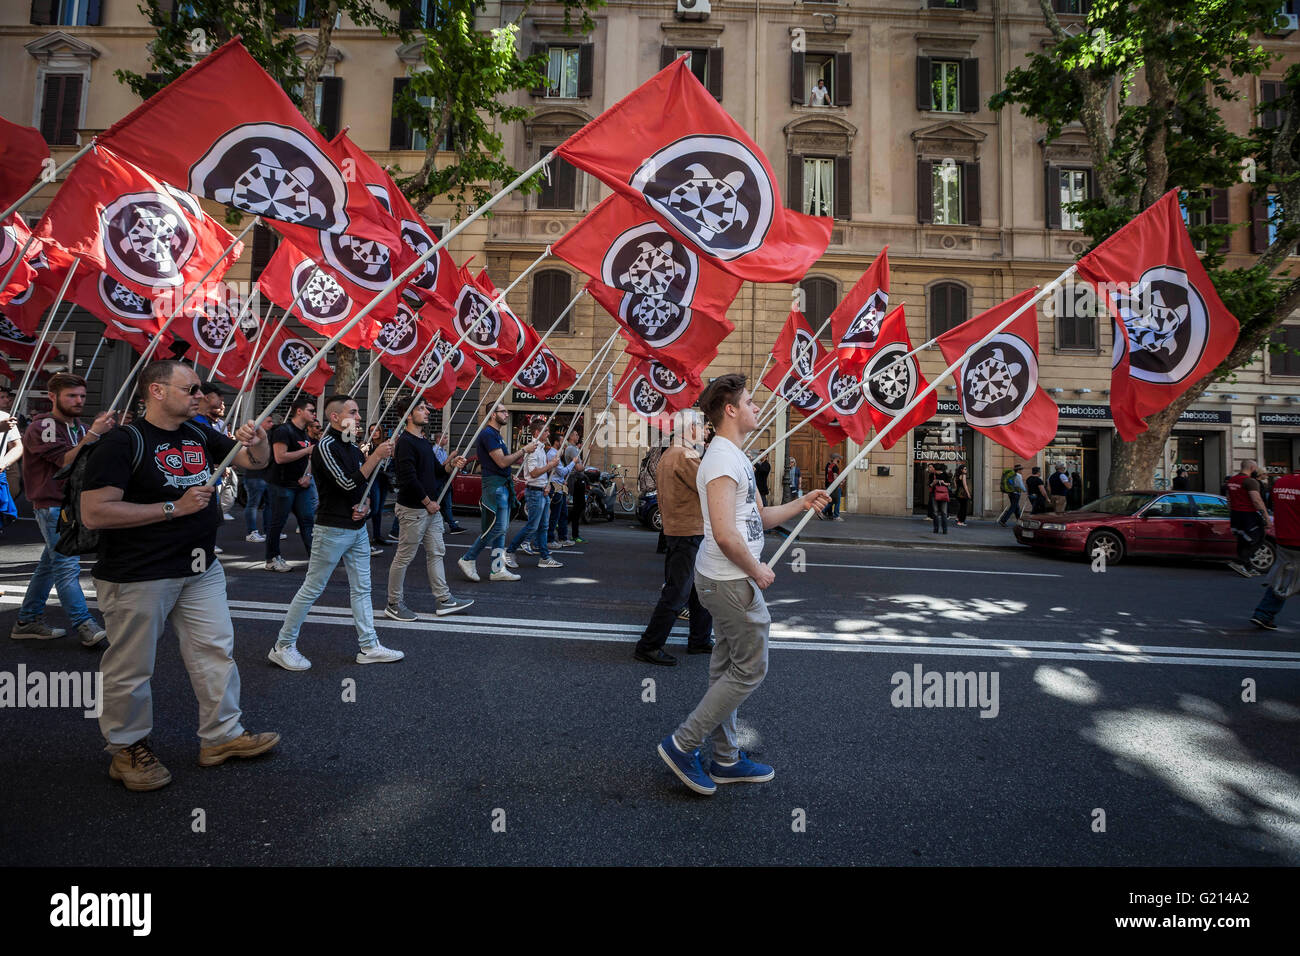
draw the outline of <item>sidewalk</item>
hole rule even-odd
[[[883,516],[844,514],[842,522],[827,521],[814,517],[797,540],[808,542],[855,545],[883,545],[905,547],[924,546],[982,550],[993,549],[1028,550],[1015,541],[1010,523],[1006,529],[998,527],[994,518],[970,518],[967,527],[959,528],[951,516],[948,522],[949,534],[933,534],[930,518],[923,516]],[[787,534],[798,522],[789,522],[781,526]],[[784,537],[780,530],[773,529],[771,533]]]

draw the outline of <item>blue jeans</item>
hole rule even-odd
[[[382,520],[383,516],[383,506],[387,496],[387,491],[381,484],[380,478],[376,478],[372,486],[369,494],[371,513],[370,518],[373,524],[374,543],[379,544],[383,542]]]
[[[568,509],[567,492],[563,491],[551,493],[550,500],[550,516],[548,524],[548,540],[552,541],[565,539],[568,534]]]
[[[505,539],[510,520],[510,507],[511,483],[508,479],[497,476],[484,476],[482,484],[482,490],[480,502],[482,531],[466,553],[465,560],[473,562],[486,545],[492,553],[505,548]]]
[[[56,589],[61,605],[73,628],[92,619],[79,581],[80,557],[61,555],[53,549],[59,538],[57,527],[60,511],[59,507],[35,509],[36,521],[46,545],[31,577],[18,617],[19,623],[26,623],[41,617],[44,612],[51,586]]]
[[[344,562],[349,584],[351,607],[361,649],[365,651],[379,642],[374,625],[370,572],[370,542],[365,525],[357,529],[347,529],[322,526],[315,531],[310,559],[304,582],[291,602],[277,640],[277,646],[282,648],[295,645],[302,624],[314,603],[324,591],[340,561]]]
[[[247,533],[257,532],[257,519],[259,510],[261,511],[263,528],[269,530],[271,522],[271,505],[267,484],[264,479],[253,478],[245,476],[243,480],[246,494],[246,502],[244,512]]]
[[[508,547],[508,552],[513,554],[521,544],[531,536],[542,559],[546,560],[550,558],[547,541],[548,521],[550,510],[550,503],[546,489],[526,488],[525,497],[527,522],[523,529],[517,534]]]
[[[296,516],[300,536],[307,551],[312,552],[314,519],[318,498],[313,481],[307,488],[296,486],[292,488],[268,484],[267,493],[272,505],[272,517],[266,533],[265,560],[269,562],[280,555],[280,535],[287,522],[290,511]]]
[[[1005,526],[1006,521],[1013,517],[1019,519],[1021,513],[1020,504],[1020,493],[1016,492],[1008,492],[1007,495],[1009,502],[1007,507],[997,520],[999,524]]]
[[[1286,599],[1275,592],[1271,585],[1265,589],[1263,597],[1254,612],[1253,616],[1268,623],[1274,622],[1275,617],[1285,603]]]
[[[840,510],[843,487],[841,487],[835,489],[831,494],[831,500],[825,508],[823,512],[824,516],[830,519],[840,516]]]

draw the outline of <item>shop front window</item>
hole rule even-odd
[[[1099,450],[1098,431],[1091,429],[1062,428],[1043,452],[1043,477],[1046,482],[1059,464],[1064,463],[1071,482],[1071,488],[1067,498],[1067,510],[1075,510],[1100,497]]]
[[[974,463],[974,430],[958,420],[950,421],[935,420],[912,430],[913,453],[912,458],[913,514],[928,513],[929,503],[928,464],[944,465],[949,475],[953,475],[959,465],[966,464],[967,482],[975,499],[970,511],[977,515],[982,504],[982,497]]]

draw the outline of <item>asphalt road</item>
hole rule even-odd
[[[198,768],[194,699],[169,630],[155,676],[155,749],[174,777],[164,791],[134,795],[110,780],[96,721],[71,710],[0,710],[0,863],[62,865],[473,864],[836,864],[1295,865],[1300,859],[1300,618],[1288,607],[1279,632],[1260,633],[1247,622],[1261,587],[1212,564],[1132,562],[1095,574],[1087,563],[1023,553],[809,545],[798,573],[786,562],[767,595],[774,619],[769,677],[739,713],[748,749],[777,769],[772,783],[726,787],[709,799],[690,794],[662,765],[654,746],[692,708],[707,685],[707,657],[684,655],[684,631],[673,638],[680,665],[667,669],[634,662],[630,653],[662,581],[654,534],[621,523],[589,529],[586,545],[559,553],[564,569],[540,572],[524,557],[521,583],[470,585],[448,563],[455,593],[477,600],[467,615],[402,624],[377,617],[382,640],[408,655],[398,664],[359,666],[341,570],[305,627],[299,647],[315,664],[307,673],[286,673],[264,658],[302,575],[261,571],[261,547],[243,543],[241,520],[222,531],[247,727],[281,731],[282,745],[266,758]],[[983,707],[901,707],[896,682],[921,671],[976,672],[998,696]],[[0,640],[0,670],[93,671],[99,657],[67,638],[50,642]],[[20,523],[0,538],[0,631],[11,627],[34,557],[34,526]],[[408,576],[408,604],[432,611],[421,561]],[[392,547],[373,561],[378,607]],[[291,537],[284,556],[302,562],[302,547]],[[354,704],[342,701],[346,680],[356,681]],[[195,809],[203,809],[207,832],[194,833]],[[469,542],[452,537],[452,558]]]

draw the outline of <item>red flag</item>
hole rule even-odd
[[[462,347],[454,347],[454,340],[448,340],[444,331],[439,327],[439,333],[434,347],[440,355],[446,358],[449,369],[456,375],[456,387],[460,389],[467,389],[477,376],[478,366],[476,362],[466,349]]]
[[[848,375],[842,381],[831,384],[831,392],[848,387],[848,382],[869,379],[855,397],[860,400],[878,433],[929,384],[920,370],[917,356],[913,355],[899,361],[912,349],[903,308],[899,306],[880,321],[875,346],[867,359],[860,375]],[[905,419],[883,436],[879,446],[889,449],[910,430],[934,417],[937,412],[937,397],[932,391]]]
[[[840,368],[849,373],[860,372],[875,347],[882,321],[887,311],[889,295],[889,269],[886,246],[831,315],[832,340],[839,357]]]
[[[576,381],[576,372],[559,358],[547,345],[543,344],[531,362],[519,372],[517,380],[519,387],[537,399],[546,400],[571,387]]]
[[[1130,441],[1148,428],[1141,418],[1165,409],[1183,392],[1219,365],[1235,345],[1239,331],[1238,320],[1227,310],[1199,259],[1183,222],[1175,189],[1170,191],[1075,264],[1080,276],[1092,284],[1111,312],[1115,332],[1110,401],[1114,422],[1123,440]]]
[[[4,326],[6,322],[19,331],[28,335],[33,335],[37,333],[56,297],[56,291],[48,289],[38,281],[8,302],[0,310],[0,327]]]
[[[4,376],[8,379],[11,386],[15,384],[20,380],[21,376],[15,373],[6,361],[0,357],[0,375]]]
[[[503,301],[493,310],[492,304],[500,294],[484,269],[471,279],[465,274],[463,266],[461,270],[466,280],[457,296],[452,317],[452,332],[457,339],[470,328],[478,318],[484,317],[464,341],[483,368],[485,376],[501,382],[511,377],[498,378],[498,367],[522,358],[521,349],[527,343],[536,344],[537,337],[529,338],[530,327],[526,326]]]
[[[21,126],[0,118],[0,208],[7,208],[29,190],[41,176],[50,152],[40,131],[34,128]]]
[[[683,375],[701,370],[709,365],[718,354],[718,345],[735,327],[725,318],[719,320],[664,299],[657,299],[629,294],[592,279],[585,285],[590,294],[618,323],[620,335],[630,343],[653,353],[662,361]]]
[[[812,377],[814,371],[823,364],[826,354],[802,313],[796,309],[791,311],[771,351],[775,362],[762,381],[770,388],[776,387],[769,383],[769,376],[778,382],[787,371],[798,370],[796,378],[804,376]]]
[[[560,156],[592,174],[637,205],[733,275],[759,282],[796,282],[824,252],[830,242],[831,219],[804,215],[784,208],[774,172],[758,146],[703,87],[681,57],[580,130],[558,148]]]
[[[258,285],[264,295],[273,303],[283,309],[293,308],[293,314],[311,328],[331,337],[362,309],[372,297],[356,287],[346,278],[321,267],[289,241],[282,241],[258,279]],[[343,336],[342,344],[352,348],[370,348],[382,322],[392,317],[396,310],[396,301],[390,296]],[[392,307],[385,312],[384,305]]]
[[[384,240],[391,230],[377,218],[375,199],[360,182],[349,182],[334,151],[306,121],[278,83],[262,69],[236,38],[224,44],[98,137],[98,141],[165,181],[181,185],[190,192],[268,219],[363,238]]]
[[[614,392],[614,399],[632,411],[664,429],[671,427],[669,416],[674,412],[687,408],[694,404],[705,386],[697,374],[682,376],[630,344],[627,350],[629,362]]]
[[[220,262],[208,278],[218,280],[242,255],[242,243],[238,243],[221,259],[235,237],[204,213],[196,198],[161,182],[101,147],[82,157],[60,189],[36,229],[38,236],[52,241],[98,271],[105,271],[135,291],[155,295],[163,289],[180,289],[201,279],[212,264]]]
[[[406,302],[402,301],[398,305],[395,315],[380,325],[371,347],[377,354],[382,364],[400,376],[405,376],[410,370],[412,365],[427,349],[436,331],[436,327],[422,320],[420,315]]]
[[[1059,410],[1039,385],[1037,309],[1029,307],[1002,331],[983,344],[975,345],[1037,293],[1031,288],[960,325],[939,337],[937,342],[948,364],[963,360],[955,375],[958,399],[965,419],[971,426],[1023,458],[1031,458],[1050,442],[1056,433]]]
[[[105,272],[94,273],[88,271],[85,276],[75,279],[68,293],[68,298],[89,311],[109,326],[117,326],[125,335],[142,333],[145,340],[158,332],[166,316],[160,316],[154,306],[153,298],[130,289]]]
[[[603,201],[551,249],[554,253],[595,279],[586,287],[629,334],[624,337],[647,347],[684,371],[702,369],[716,356],[716,347],[734,328],[725,315],[742,282],[718,268],[629,201],[616,194]]]
[[[126,341],[138,354],[143,354],[155,335],[128,320],[114,317],[105,320],[104,338]],[[162,339],[154,353],[157,357],[166,357],[175,338],[170,331],[162,333]]]
[[[0,228],[0,279],[14,267],[8,282],[0,291],[0,304],[7,303],[27,290],[36,278],[37,271],[30,262],[42,252],[42,243],[34,241],[27,245],[31,233],[23,219],[18,213],[14,213]]]
[[[484,376],[494,381],[504,383],[509,381],[521,373],[526,363],[533,361],[541,345],[541,338],[532,326],[523,326],[524,336],[515,355],[497,365],[484,364],[483,369]]]
[[[379,362],[399,379],[399,388],[418,390],[434,408],[441,408],[457,389],[457,373],[450,363],[441,361],[444,349],[439,348],[441,338],[438,330],[418,322],[408,325],[415,315],[403,303],[393,323],[413,330],[413,334],[405,336],[394,335],[389,338],[394,350],[379,350]],[[382,332],[376,343],[377,350],[385,337]]]
[[[0,313],[0,351],[13,358],[26,360],[30,360],[34,353],[38,338],[26,333],[4,315]]]
[[[281,328],[268,348],[264,339],[261,346],[266,350],[261,362],[261,367],[274,375],[291,378],[316,355],[316,348],[305,340]],[[317,359],[314,370],[304,379],[302,389],[305,394],[320,396],[334,371],[322,355]]]
[[[203,294],[197,296],[187,304],[183,314],[177,317],[169,328],[177,337],[194,345],[197,350],[192,359],[211,369],[215,367],[215,377],[237,388],[243,383],[244,371],[253,360],[252,348],[243,331],[235,325],[236,320],[245,309],[246,301],[225,283],[209,283]]]
[[[821,364],[814,374],[802,374],[789,367],[780,368],[775,365],[763,376],[762,383],[788,402],[791,414],[791,426],[806,416],[819,412],[830,400],[828,370],[833,367],[833,361],[823,356],[820,360]],[[812,423],[833,447],[847,438],[847,433],[830,411],[815,416]],[[794,311],[792,317],[796,316],[803,317]]]

